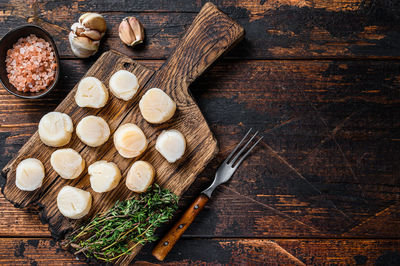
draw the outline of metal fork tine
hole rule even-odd
[[[247,147],[251,142],[257,135],[259,132],[257,131],[250,139],[242,148],[235,156],[229,164],[232,165],[235,163],[235,162],[239,157],[245,150]]]
[[[224,163],[227,163],[237,150],[241,145],[252,130],[252,128],[250,128],[250,129],[245,135],[239,143],[229,155],[224,161]]]
[[[235,168],[236,169],[249,154],[253,149],[263,138],[263,136],[261,136],[252,146],[243,156],[236,164],[233,168]]]
[[[218,168],[215,175],[215,179],[209,187],[201,192],[206,195],[210,198],[214,190],[217,186],[226,182],[231,178],[238,167],[242,162],[259,142],[263,138],[262,136],[246,151],[247,147],[248,147],[259,132],[257,131],[247,142],[240,150],[235,156],[233,160],[228,164],[229,161],[236,152],[241,146],[244,142],[252,130],[251,128],[239,143]],[[242,153],[246,153],[241,157],[243,158],[238,159]],[[235,161],[239,161],[234,166]]]

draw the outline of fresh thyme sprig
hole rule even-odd
[[[154,233],[159,226],[169,220],[178,207],[178,197],[167,189],[161,189],[156,183],[144,193],[138,196],[124,201],[118,202],[108,211],[95,217],[88,223],[70,234],[66,240],[65,245],[71,247],[76,250],[75,254],[81,253],[90,258],[94,257],[100,260],[111,262],[124,255],[129,254],[137,245],[156,240]]]

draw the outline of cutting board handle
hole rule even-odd
[[[156,74],[169,76],[172,78],[167,82],[173,83],[176,89],[187,89],[188,85],[194,81],[198,77],[220,56],[244,36],[244,29],[238,24],[221,11],[212,3],[206,3],[202,8],[172,54],[161,68]]]

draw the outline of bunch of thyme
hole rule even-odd
[[[71,247],[76,250],[75,254],[83,253],[88,259],[94,257],[100,260],[111,262],[124,255],[129,254],[137,245],[156,240],[154,233],[157,227],[169,220],[178,207],[178,197],[167,189],[161,189],[156,183],[144,193],[138,196],[124,201],[118,202],[108,211],[95,217],[86,225],[81,227],[69,235],[66,240],[65,245]]]

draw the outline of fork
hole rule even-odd
[[[251,128],[234,149],[222,163],[217,170],[213,181],[211,185],[201,193],[186,211],[180,219],[158,243],[153,250],[152,253],[158,260],[162,261],[177,242],[182,235],[193,221],[194,219],[203,208],[211,196],[214,190],[217,186],[226,182],[230,179],[243,161],[261,140],[264,137],[259,137],[250,148],[248,148],[259,132],[257,131],[237,153],[237,151],[244,142],[252,130]]]

